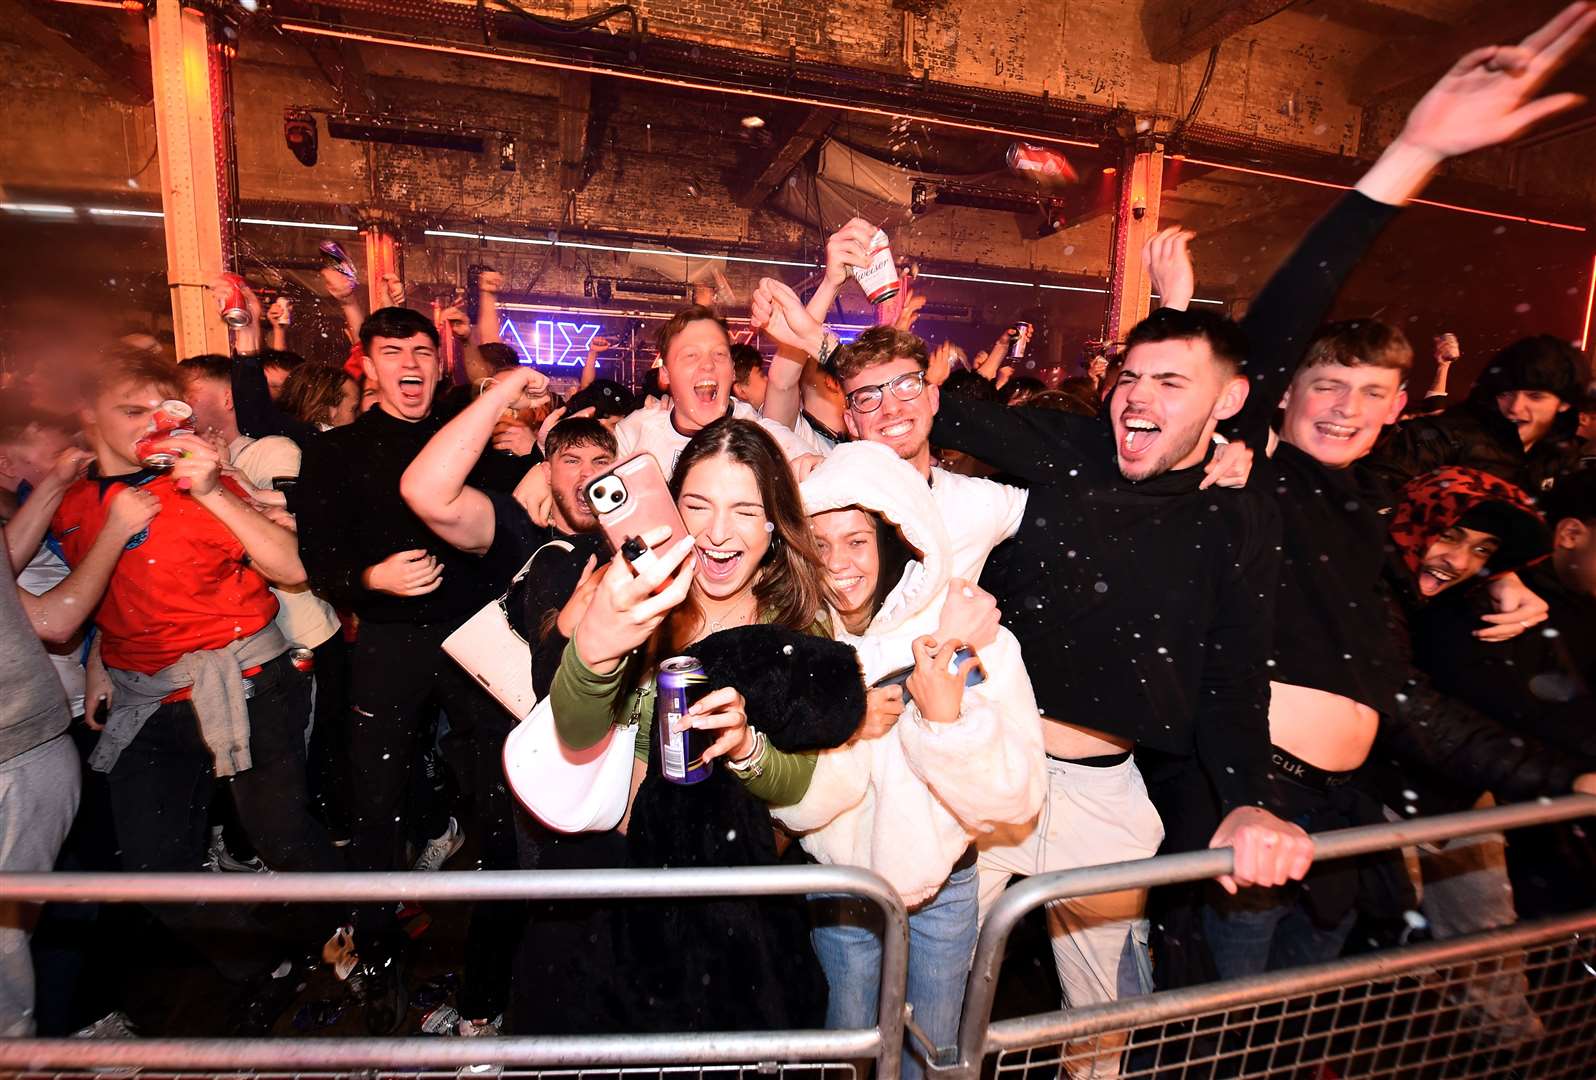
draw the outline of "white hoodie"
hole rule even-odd
[[[617,445],[617,461],[624,460],[643,450],[653,454],[668,480],[681,454],[692,437],[677,430],[673,422],[674,404],[669,402],[664,409],[638,409],[621,420],[614,429]],[[763,418],[747,403],[733,398],[731,416],[759,423],[774,439],[788,460],[815,451],[785,426],[776,421]]]
[[[821,863],[869,868],[885,877],[911,907],[933,897],[972,840],[1000,825],[1029,823],[1040,811],[1046,788],[1041,720],[1016,639],[1002,628],[995,643],[979,651],[987,680],[965,692],[958,721],[931,725],[911,702],[888,734],[821,753],[808,792],[798,804],[771,810],[778,821],[800,835],[803,847]],[[887,448],[870,442],[840,445],[801,485],[807,513],[854,507],[877,512],[894,524],[923,559],[910,563],[862,638],[842,633],[840,639],[860,647],[867,683],[889,673],[882,658],[899,650],[874,648],[885,635],[899,642],[936,631],[950,576],[947,535],[925,479]]]

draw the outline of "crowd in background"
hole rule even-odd
[[[1372,318],[1326,322],[1342,282],[1445,159],[1505,141],[1571,102],[1535,94],[1596,26],[1596,7],[1577,3],[1518,46],[1471,53],[1438,82],[1371,170],[1310,230],[1237,322],[1188,307],[1196,282],[1186,231],[1166,228],[1143,252],[1162,303],[1115,352],[1051,388],[1014,366],[1029,329],[1016,327],[975,358],[912,333],[922,300],[910,286],[846,346],[823,327],[838,293],[870,259],[873,224],[855,219],[833,232],[812,294],[766,278],[749,300],[754,328],[776,355],[735,340],[715,306],[694,303],[665,323],[645,386],[599,377],[600,338],[566,398],[498,336],[498,273],[478,275],[474,317],[452,307],[439,322],[407,306],[401,281],[381,282],[391,304],[366,313],[350,272],[322,273],[352,339],[341,368],[295,355],[288,304],[247,301],[231,354],[175,358],[159,341],[126,338],[83,365],[11,373],[0,399],[0,501],[14,589],[0,592],[0,868],[215,872],[737,866],[808,860],[876,870],[902,894],[910,914],[909,995],[917,1025],[939,1047],[954,1043],[979,920],[1013,877],[1213,846],[1234,847],[1234,872],[1202,885],[1050,903],[1046,920],[1063,1001],[1073,1006],[1336,958],[1360,921],[1450,936],[1592,904],[1596,862],[1581,830],[1550,826],[1352,863],[1314,864],[1311,832],[1596,787],[1596,385],[1578,349],[1545,335],[1498,352],[1466,394],[1446,385],[1458,342],[1437,342],[1437,382],[1423,395],[1407,385],[1414,350],[1400,329]],[[229,990],[221,1033],[269,1033],[315,969],[330,968],[372,1032],[446,1035],[854,1027],[874,1024],[881,930],[852,902],[820,896],[803,903],[479,904],[471,910],[453,999],[415,1012],[410,957],[431,916],[417,905],[155,905],[147,915],[203,958]],[[563,743],[581,751],[628,724],[638,729],[629,808],[615,829],[562,834],[526,811],[506,784],[502,750],[518,719],[443,651],[444,638],[501,596]],[[75,957],[40,959],[42,975],[77,983],[71,1027],[102,1037],[185,1029],[116,948],[138,924],[107,907]],[[587,493],[589,482],[638,454],[656,461],[687,533],[615,555]],[[703,663],[710,689],[675,724],[701,738],[704,783],[667,783],[656,719],[660,662],[684,653]],[[0,928],[0,1032],[35,1031],[31,914],[10,904]],[[1540,1029],[1522,973],[1508,969],[1464,1007],[1489,1039],[1527,1038]],[[1089,1068],[1115,1076],[1121,1048],[1103,1043]]]

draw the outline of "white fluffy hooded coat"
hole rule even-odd
[[[1038,815],[1046,790],[1041,720],[1016,638],[1000,627],[996,642],[978,652],[987,678],[979,686],[966,689],[960,719],[950,724],[929,724],[911,702],[893,729],[884,736],[822,752],[806,796],[795,805],[771,809],[778,821],[799,834],[804,848],[821,863],[864,867],[883,875],[911,908],[934,896],[972,840],[1000,825],[1028,823]],[[840,632],[839,638],[858,648],[868,684],[912,661],[910,644],[916,637],[935,633],[948,588],[950,543],[928,486],[915,469],[885,447],[871,443],[850,443],[839,447],[801,483],[808,514],[851,507],[877,512],[894,525],[921,558],[909,564],[862,637]]]

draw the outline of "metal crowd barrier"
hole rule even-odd
[[[747,1076],[785,1080],[856,1080],[862,1062],[873,1059],[879,1080],[897,1080],[904,1035],[908,913],[894,888],[872,872],[845,867],[795,866],[719,869],[520,871],[455,873],[221,874],[0,874],[0,897],[23,902],[302,902],[670,899],[845,894],[862,898],[882,910],[884,928],[878,1020],[875,1028],[842,1031],[708,1032],[582,1036],[474,1038],[62,1039],[0,1039],[0,1076],[129,1075],[136,1070],[142,1080],[168,1075],[328,1076],[536,1077],[540,1080],[691,1080],[735,1080]]]
[[[1013,885],[989,912],[981,931],[968,984],[957,1061],[930,1069],[932,1080],[1071,1080],[1088,1077],[1250,1080],[1267,1077],[1336,1080],[1353,1077],[1565,1077],[1596,1078],[1596,911],[1345,959],[1325,964],[1169,991],[1113,1003],[992,1022],[992,1008],[1008,938],[1023,917],[1052,900],[1213,878],[1233,869],[1230,849],[1217,849],[1038,875]],[[1596,797],[1570,797],[1317,834],[1315,860],[1330,860],[1480,834],[1596,816]],[[1515,1023],[1491,1019],[1490,1006],[1519,993],[1530,1010]]]

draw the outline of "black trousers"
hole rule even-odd
[[[354,860],[360,869],[389,870],[404,868],[405,807],[414,769],[440,708],[447,715],[449,732],[443,742],[444,755],[471,810],[464,824],[476,844],[482,869],[513,869],[516,865],[516,845],[509,793],[503,775],[501,750],[515,720],[443,652],[440,644],[453,627],[365,623],[352,652],[349,729],[351,771],[350,804]],[[471,1019],[492,1018],[506,1007],[511,966],[524,917],[524,904],[478,904],[468,931],[466,965],[460,1000],[461,1013]]]
[[[310,710],[310,681],[283,656],[271,661],[253,680],[255,691],[248,704],[252,768],[219,782],[192,705],[185,701],[160,706],[122,753],[107,778],[123,868],[130,871],[202,871],[209,843],[209,807],[219,784],[230,793],[240,821],[256,851],[271,869],[289,871],[335,871],[344,864],[322,825],[312,816],[305,781],[304,731]],[[226,978],[241,980],[255,977],[276,966],[283,946],[307,947],[334,930],[337,918],[323,908],[300,905],[277,919],[242,904],[158,905],[156,915],[202,951]]]
[[[341,630],[313,650],[315,691],[314,717],[308,747],[309,787],[322,818],[335,837],[346,838],[350,835],[349,794],[352,782],[349,752],[349,650]]]

